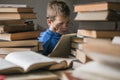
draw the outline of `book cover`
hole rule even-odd
[[[0,25],[0,33],[8,33],[19,32],[32,31],[34,30],[34,26],[25,24],[12,24],[10,25]]]
[[[30,39],[32,40],[28,39],[30,40],[24,40],[10,41],[0,41],[0,48],[11,47],[21,47],[34,46],[38,46],[38,42],[36,39]],[[39,43],[40,46],[42,44],[40,43]]]
[[[117,23],[113,21],[81,21],[83,22],[79,22],[79,26],[78,29],[82,29],[93,30],[117,30]]]
[[[7,55],[4,59],[0,59],[0,73],[2,74],[17,73],[26,73],[32,71],[39,70],[37,69],[42,70],[44,69],[45,70],[52,70],[65,69],[69,67],[70,67],[69,61],[66,60],[68,59],[64,59],[54,58],[54,59],[43,55],[40,53],[35,52],[31,51],[15,51],[17,52],[12,52]],[[70,64],[73,60],[75,59],[70,59]],[[2,66],[3,65],[5,66]]]
[[[76,21],[117,21],[115,20],[119,21],[120,20],[120,16],[119,12],[111,11],[96,11],[92,12],[77,12],[77,14],[75,18]]]
[[[41,31],[26,31],[28,32],[24,32],[12,33],[8,33],[0,34],[0,40],[4,40],[11,41],[19,40],[32,39],[37,39],[38,36],[39,38],[40,32]]]
[[[82,29],[84,30],[80,29],[82,30],[79,29],[77,32],[77,36],[83,36],[95,38],[109,38],[109,39],[114,37],[115,36],[120,36],[120,31],[110,30],[103,30],[105,31],[99,30],[86,30]]]
[[[33,13],[33,8],[25,7],[27,8],[22,8],[18,7],[20,8],[14,7],[0,7],[0,13],[4,12],[2,13],[6,12],[7,14],[7,12],[12,13],[22,13],[20,12],[29,13]]]
[[[36,18],[36,14],[34,13],[0,13],[0,20],[13,20],[26,19],[35,19]]]
[[[92,59],[97,62],[110,64],[114,66],[119,66],[120,64],[120,59],[119,61],[120,56],[119,51],[120,53],[120,45],[118,44],[113,44],[111,40],[101,39],[86,38],[85,37],[86,44],[84,44],[82,45],[83,49],[83,50],[87,55],[89,57]]]
[[[83,4],[75,5],[74,7],[74,11],[77,12],[82,12],[95,11],[99,11],[110,10],[119,11],[120,9],[120,5],[119,7],[120,3],[120,2],[107,2],[103,1],[105,2],[96,2]]]

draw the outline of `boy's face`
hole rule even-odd
[[[66,17],[59,16],[55,17],[55,20],[53,21],[48,22],[48,24],[50,28],[50,30],[51,30],[58,33],[63,34],[67,31],[69,22],[69,17]]]

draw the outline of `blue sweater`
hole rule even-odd
[[[48,29],[44,32],[42,32],[41,31],[40,36],[38,39],[39,42],[42,42],[43,48],[43,53],[42,51],[43,55],[49,55],[52,51],[56,45],[59,40],[61,36],[61,34],[54,32],[53,32]]]

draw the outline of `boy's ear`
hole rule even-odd
[[[52,21],[53,20],[47,19],[47,24],[50,25],[51,25]]]

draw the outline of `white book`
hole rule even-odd
[[[0,74],[7,73],[7,74],[10,73],[25,73],[35,70],[39,70],[37,69],[41,70],[44,69],[49,70],[53,70],[64,69],[68,68],[72,66],[72,62],[77,59],[66,59],[60,58],[62,59],[58,58],[54,58],[54,59],[43,55],[40,53],[35,52],[31,51],[14,51],[16,52],[12,52],[7,55],[4,59],[0,58]]]
[[[72,75],[77,78],[85,80],[120,80],[120,68],[119,67],[107,66],[109,65],[98,63],[93,61],[91,62],[90,62],[86,64],[79,67],[73,71]]]
[[[119,14],[120,16],[120,14],[116,12],[110,11],[95,11],[97,12],[93,11],[95,12],[78,12],[75,18],[75,20],[82,21],[110,21],[119,20],[120,18]]]
[[[112,41],[113,44],[120,44],[120,36],[115,36]]]
[[[20,72],[22,73],[29,72],[29,71],[45,67],[45,66],[49,66],[58,63],[52,59],[47,57],[48,56],[43,56],[43,55],[39,53],[39,54],[35,52],[31,51],[15,51],[17,52],[12,52],[5,57],[5,59],[0,59],[0,73],[17,73],[15,72],[19,73],[17,72],[21,73]]]
[[[0,7],[23,7],[23,8],[28,6],[25,4],[0,4]]]

